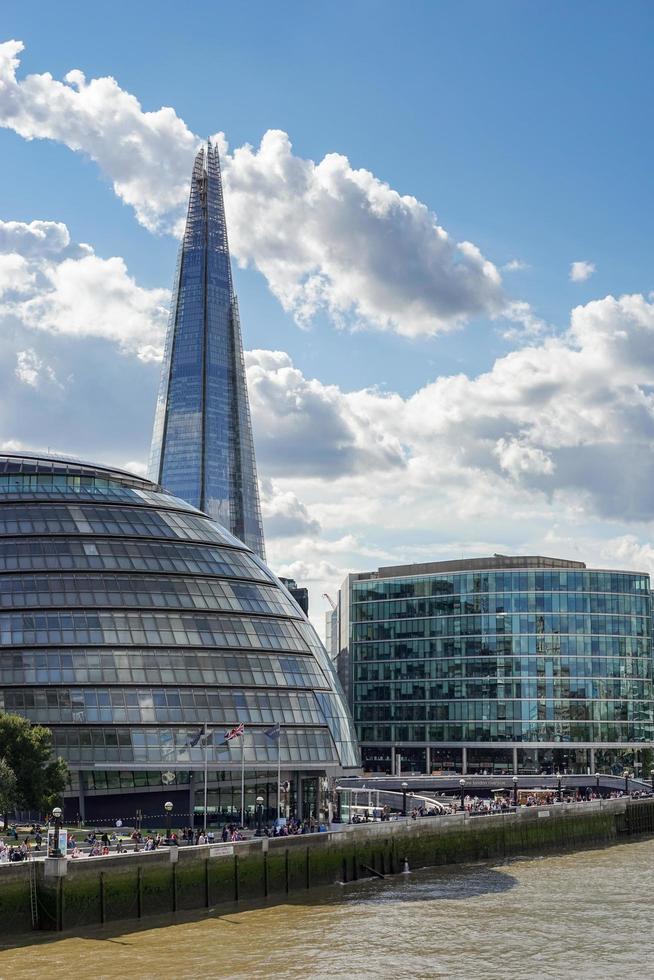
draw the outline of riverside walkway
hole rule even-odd
[[[405,774],[397,776],[371,774],[363,777],[349,777],[340,779],[338,785],[341,790],[354,790],[389,791],[401,794],[406,787],[406,793],[445,794],[460,793],[463,779],[465,792],[480,791],[488,793],[499,788],[512,792],[514,785],[514,773],[492,774],[471,774],[449,773],[442,775]],[[607,797],[614,792],[648,794],[653,792],[654,786],[652,782],[625,775],[599,774],[559,774],[517,775],[515,784],[518,789],[550,789],[557,792],[560,784],[563,791],[582,789],[598,790]]]

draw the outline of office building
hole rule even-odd
[[[352,708],[365,771],[561,772],[648,772],[653,761],[652,600],[647,573],[586,568],[582,562],[539,557],[496,557],[389,567],[347,576],[339,597],[339,674]]]
[[[208,723],[209,813],[224,821],[239,819],[241,750],[245,760],[247,813],[253,814],[256,797],[262,795],[267,820],[275,816],[279,751],[282,781],[290,785],[285,803],[291,813],[319,816],[330,778],[359,766],[358,747],[331,660],[305,616],[258,555],[204,513],[149,481],[115,468],[52,456],[8,452],[0,454],[0,708],[52,728],[54,750],[67,761],[73,778],[65,801],[66,819],[132,821],[137,812],[162,818],[164,800],[173,802],[176,825],[186,825],[203,805],[204,725]],[[244,735],[225,743],[223,733],[243,723]]]

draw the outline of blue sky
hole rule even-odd
[[[293,144],[288,166],[338,153],[350,162],[339,178],[342,189],[359,170],[427,207],[453,243],[472,242],[502,282],[489,285],[476,258],[454,253],[474,282],[462,297],[448,272],[440,286],[427,281],[436,267],[419,269],[425,234],[417,208],[390,201],[382,222],[360,228],[336,273],[330,261],[372,198],[309,216],[315,189],[277,210],[262,157],[257,157],[255,194],[236,155],[226,158],[231,245],[243,264],[236,275],[246,348],[283,352],[288,362],[253,359],[251,390],[274,562],[306,576],[315,591],[333,587],[343,571],[420,555],[478,552],[483,547],[557,549],[606,564],[650,565],[651,514],[647,499],[652,432],[651,322],[653,194],[651,176],[654,9],[650,3],[396,2],[192,4],[190,13],[173,2],[23,3],[4,2],[0,39],[23,41],[15,78],[48,73],[59,83],[74,68],[91,80],[109,76],[149,114],[170,105],[187,133],[200,137],[223,131],[232,151],[248,143],[256,150],[267,130],[282,130]],[[96,317],[90,298],[82,310],[69,308],[79,267],[71,267],[66,300],[51,295],[55,265],[22,268],[30,283],[0,307],[5,352],[0,410],[0,441],[60,448],[124,462],[142,462],[147,454],[158,371],[157,359],[135,356],[135,333],[159,329],[176,255],[175,235],[144,226],[138,187],[126,196],[111,185],[152,159],[138,112],[118,133],[136,141],[132,161],[107,123],[112,100],[87,100],[83,123],[57,105],[57,91],[45,80],[39,100],[26,88],[18,120],[12,87],[0,91],[0,221],[64,223],[72,243],[89,243],[97,260],[124,259],[124,274],[140,293],[129,293],[118,270],[109,308],[122,321],[120,302],[137,311],[127,338],[107,325],[84,329]],[[184,210],[177,199],[165,206],[165,175],[143,194],[163,225]],[[275,219],[307,236],[298,273],[291,229],[277,244],[288,263],[282,271],[271,252]],[[321,299],[303,316],[295,290],[305,283],[312,262],[319,268]],[[383,267],[397,292],[397,309],[384,321]],[[443,309],[442,290],[456,312],[431,330],[429,313]],[[183,171],[192,138],[182,133],[173,183]],[[308,436],[307,459],[299,462],[291,441]],[[403,242],[406,264],[396,271],[393,256]],[[570,280],[572,262],[590,263],[578,277]],[[310,436],[316,423],[334,443]],[[401,515],[388,516],[402,491]],[[618,467],[621,493],[609,485]],[[355,268],[370,246],[370,265]],[[571,309],[581,308],[570,333]],[[23,254],[10,242],[5,254]]]

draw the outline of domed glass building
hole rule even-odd
[[[149,481],[117,469],[55,456],[3,453],[0,464],[0,708],[51,727],[55,749],[71,768],[71,786],[65,802],[67,819],[131,819],[162,814],[164,800],[172,800],[177,825],[203,809],[205,751],[207,764],[209,813],[219,820],[235,819],[240,810],[242,750],[244,754],[246,811],[250,816],[260,795],[268,818],[276,815],[278,763],[287,811],[305,816],[325,810],[329,778],[359,767],[357,742],[330,658],[297,604],[259,557],[208,516]],[[225,743],[224,733],[242,723],[245,733]]]

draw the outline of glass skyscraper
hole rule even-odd
[[[365,769],[385,771],[541,772],[564,771],[647,772],[654,761],[654,714],[652,636],[652,597],[647,573],[589,569],[582,563],[545,557],[497,557],[390,567],[348,576],[339,595],[340,632],[338,670],[353,711]]]
[[[193,170],[186,227],[180,248],[152,440],[149,475],[152,480],[211,516],[265,560],[262,524],[237,301],[233,288],[218,151],[210,142],[197,153]]]

